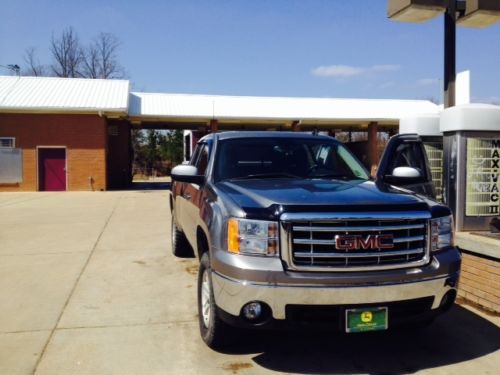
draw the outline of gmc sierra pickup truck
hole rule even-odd
[[[261,328],[326,327],[350,333],[388,329],[397,326],[427,323],[454,304],[462,256],[454,245],[453,220],[449,209],[433,199],[432,180],[423,144],[417,135],[399,135],[391,138],[381,159],[375,180],[370,177],[366,169],[343,144],[330,137],[296,132],[226,132],[207,135],[199,141],[188,165],[173,168],[170,201],[172,216],[172,249],[175,256],[196,255],[200,261],[198,279],[198,307],[201,336],[208,346],[220,347],[233,327]]]

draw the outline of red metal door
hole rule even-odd
[[[39,177],[39,191],[66,191],[66,150],[63,148],[39,148],[38,151]]]

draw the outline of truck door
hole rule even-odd
[[[202,186],[192,183],[185,183],[184,189],[182,195],[183,199],[182,204],[182,212],[183,231],[191,245],[196,245],[196,229],[200,219],[200,205],[202,193]],[[199,175],[205,175],[209,160],[209,145],[205,143],[199,143],[196,152],[196,158],[193,165],[197,167]]]
[[[432,181],[432,177],[429,164],[423,143],[418,134],[402,134],[391,137],[385,149],[379,164],[376,175],[376,180],[388,184],[404,188],[435,199],[435,193]]]
[[[186,198],[189,197],[189,194],[184,194],[189,184],[185,182],[176,181],[174,185],[175,189],[175,195],[176,197],[174,201],[175,206],[175,210],[177,221],[177,225],[181,228],[183,232],[186,232],[186,222],[187,216],[185,212],[185,208],[187,204]],[[199,154],[201,147],[197,146],[188,164],[194,166],[197,158]]]

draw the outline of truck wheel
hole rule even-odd
[[[171,224],[171,242],[172,252],[174,256],[183,258],[192,257],[193,253],[192,249],[187,240],[183,232],[178,229],[175,223],[174,215],[172,213]]]
[[[198,312],[200,332],[203,340],[209,347],[214,349],[223,347],[231,337],[232,327],[223,322],[219,317],[217,307],[215,302],[212,284],[210,261],[208,253],[206,252],[201,256],[198,278]]]

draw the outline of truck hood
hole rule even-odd
[[[279,205],[286,211],[285,207],[298,206],[315,206],[319,207],[348,206],[350,210],[356,207],[369,209],[375,206],[384,206],[387,210],[387,205],[393,205],[399,207],[418,204],[423,204],[427,207],[422,199],[412,192],[390,186],[377,184],[372,181],[354,180],[350,181],[317,179],[294,180],[288,179],[256,179],[254,180],[237,180],[225,181],[217,183],[216,187],[226,194],[240,207],[245,210],[250,209],[268,208],[274,205]],[[423,209],[422,206],[416,209]]]

